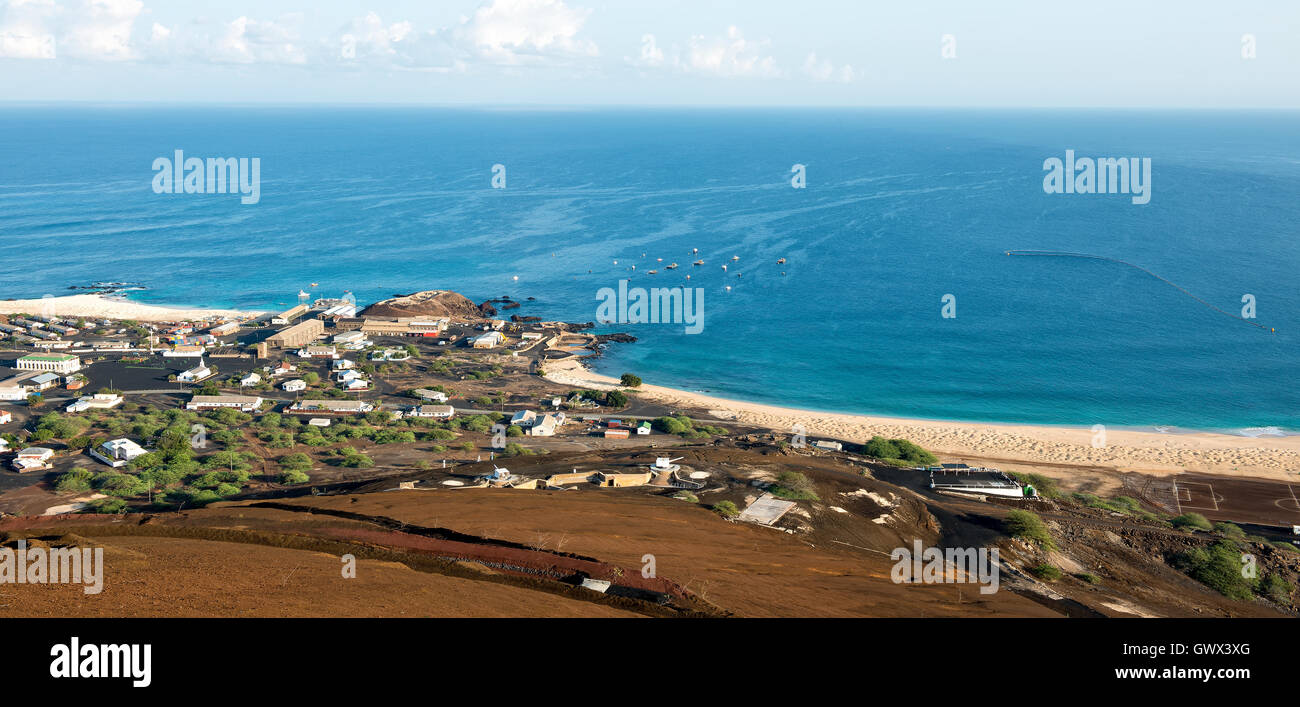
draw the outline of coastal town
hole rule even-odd
[[[235,509],[317,507],[330,498],[407,498],[412,510],[436,506],[443,514],[506,494],[530,494],[558,514],[580,502],[597,528],[601,515],[662,500],[697,509],[701,531],[719,521],[869,553],[921,532],[936,514],[991,515],[999,525],[1026,514],[1075,547],[1064,557],[1042,525],[1026,536],[1009,529],[1002,546],[1022,570],[1017,594],[1070,615],[1208,610],[1233,615],[1241,609],[1212,598],[1198,605],[1172,589],[1138,609],[1131,588],[1152,579],[1115,559],[1128,549],[1092,545],[1078,528],[1156,534],[1197,532],[1187,522],[1206,523],[1202,543],[1226,532],[1262,545],[1273,561],[1270,583],[1251,592],[1288,611],[1297,564],[1288,553],[1300,513],[1265,507],[1284,491],[1216,480],[1214,488],[1243,496],[1240,504],[1205,501],[1190,478],[1180,486],[1132,476],[1102,496],[1085,466],[1063,477],[1056,468],[933,453],[902,437],[807,437],[706,406],[676,404],[632,373],[610,380],[575,375],[605,346],[633,337],[592,334],[590,324],[553,322],[522,314],[528,302],[499,298],[478,304],[452,291],[432,290],[385,299],[361,309],[352,297],[312,298],[302,291],[297,305],[271,313],[221,313],[142,320],[52,313],[0,315],[0,362],[0,520],[85,518],[96,524],[136,516],[167,524],[200,514],[221,526]],[[569,574],[546,569],[556,582],[628,601],[638,612],[715,615],[728,612],[680,584],[630,581],[620,568]],[[545,538],[577,531],[538,528],[509,561],[521,578],[553,565],[556,551]],[[455,546],[457,560],[500,569],[503,559],[494,541],[482,536],[471,547]],[[981,521],[962,522],[947,531],[982,536]],[[1087,568],[1107,568],[1109,589],[1095,597],[1099,575]],[[488,510],[465,521],[479,524],[500,514]],[[1061,568],[1076,568],[1072,578],[1060,579]]]

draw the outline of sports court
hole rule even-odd
[[[1300,477],[1294,484],[1260,479],[1237,478],[1192,474],[1183,474],[1172,479],[1172,494],[1177,513],[1196,512],[1211,520],[1283,526],[1300,525]]]

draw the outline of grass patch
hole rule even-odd
[[[1059,499],[1063,497],[1058,485],[1054,479],[1039,474],[1020,472],[1009,472],[1011,476],[1024,485],[1032,486],[1037,490],[1039,497],[1050,499]]]
[[[1034,543],[1044,550],[1049,550],[1055,548],[1055,544],[1043,520],[1036,514],[1030,511],[1020,510],[1012,510],[1003,521],[1005,531],[1012,537],[1029,541]]]
[[[1184,529],[1210,531],[1214,530],[1214,526],[1202,514],[1189,512],[1176,517],[1170,521],[1173,526],[1180,529]]]
[[[1041,564],[1028,568],[1029,573],[1041,580],[1046,581],[1055,581],[1060,579],[1064,575],[1059,568],[1047,563],[1041,563]]]

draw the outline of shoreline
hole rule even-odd
[[[789,434],[795,425],[802,425],[809,437],[823,436],[862,444],[874,435],[908,439],[944,457],[1004,460],[1016,464],[1041,464],[1107,468],[1117,471],[1164,475],[1193,472],[1295,481],[1300,467],[1300,435],[1251,437],[1201,431],[1162,432],[1115,428],[1107,429],[1105,446],[1093,447],[1091,427],[1081,427],[945,421],[825,412],[733,400],[645,383],[634,391],[637,396],[674,407],[707,411],[712,417]],[[618,379],[590,371],[579,358],[547,362],[545,379],[565,385],[605,390],[620,387]]]
[[[1300,434],[1251,436],[1178,428],[1166,432],[1137,428],[1108,428],[1105,446],[1093,447],[1091,426],[1080,426],[937,420],[822,411],[737,400],[645,383],[634,391],[638,396],[676,408],[706,411],[711,417],[787,434],[800,424],[810,437],[822,436],[861,444],[875,435],[908,439],[942,456],[1002,461],[1011,464],[1089,467],[1162,475],[1193,472],[1295,481],[1300,467]],[[215,318],[248,319],[265,313],[257,311],[152,305],[95,294],[77,294],[49,298],[0,300],[0,314],[37,313],[47,306],[55,316],[121,319],[154,322]],[[545,379],[563,385],[606,390],[620,387],[618,379],[591,371],[581,357],[547,362]]]
[[[179,307],[144,304],[126,299],[115,299],[97,294],[77,294],[45,298],[0,300],[0,314],[13,314],[17,313],[40,314],[44,309],[59,317],[81,317],[119,319],[156,322],[161,321],[176,321],[214,317],[229,318],[253,318],[265,312],[213,308]]]

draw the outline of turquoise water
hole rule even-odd
[[[1300,429],[1300,394],[1295,387],[1300,311],[1300,124],[1295,113],[994,111],[489,111],[386,108],[0,108],[0,240],[9,266],[0,271],[0,297],[34,297],[97,280],[143,281],[149,289],[134,298],[151,303],[266,308],[292,302],[300,287],[335,297],[350,289],[362,303],[417,289],[452,288],[478,301],[502,295],[537,298],[516,312],[566,320],[595,321],[597,291],[627,277],[636,285],[701,287],[705,329],[688,336],[681,325],[614,325],[601,331],[628,331],[640,342],[610,347],[597,370],[733,398],[819,409],[929,418],[1082,425]],[[1152,200],[1140,207],[1121,195],[1050,195],[1042,192],[1043,160],[1071,149],[1081,156],[1152,158]],[[151,164],[180,148],[189,156],[261,158],[261,202],[247,207],[232,195],[160,195],[153,193]],[[1239,314],[1243,294],[1254,294],[1263,330],[1212,310],[1167,284],[1122,265],[1094,260],[1006,257],[1008,249],[1066,250],[1124,259],[1166,278],[1214,306]],[[807,165],[808,188],[791,189],[791,165]],[[491,189],[492,164],[507,166],[507,189]],[[940,317],[945,294],[956,296],[956,319]]]

